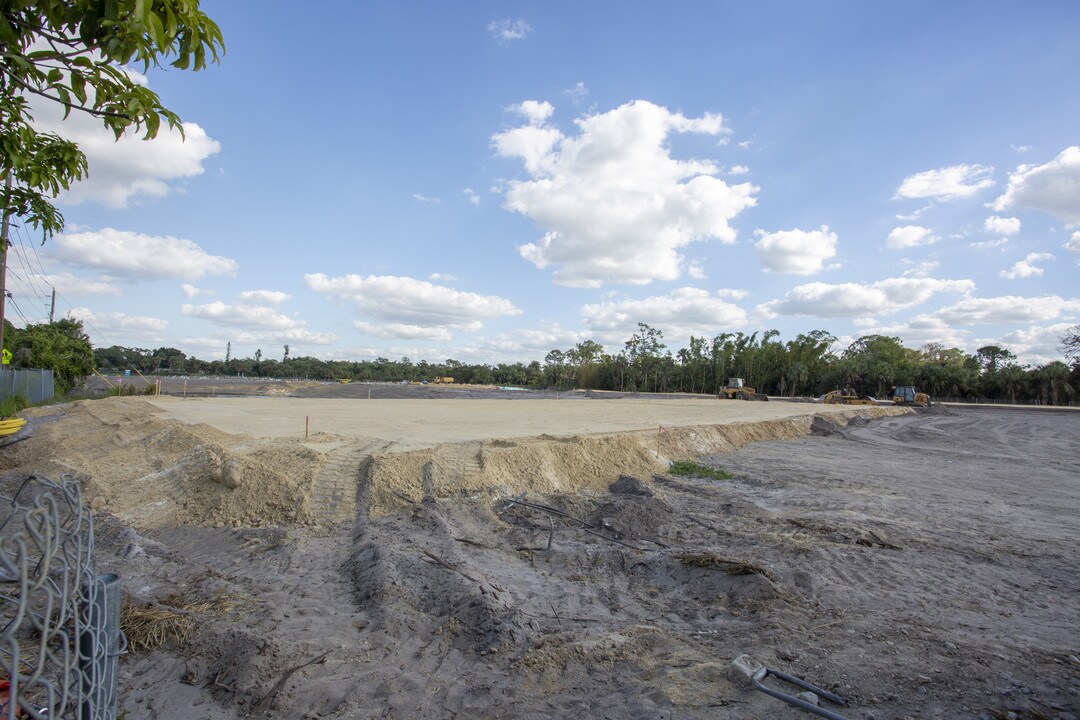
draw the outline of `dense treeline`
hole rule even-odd
[[[176,348],[140,349],[115,346],[93,351],[102,372],[132,369],[142,373],[237,375],[252,377],[389,382],[430,380],[449,375],[458,383],[672,393],[681,392],[714,394],[731,377],[741,377],[760,392],[776,396],[816,396],[846,385],[861,393],[882,397],[892,385],[914,385],[935,397],[1000,399],[1005,401],[1069,404],[1080,390],[1080,359],[1066,337],[1062,338],[1071,367],[1061,360],[1034,367],[1019,364],[1010,349],[990,344],[972,354],[933,343],[918,349],[905,348],[898,338],[878,335],[862,336],[837,355],[832,349],[837,338],[820,329],[783,342],[776,330],[750,334],[723,333],[713,338],[691,337],[688,346],[672,352],[664,342],[663,331],[641,323],[619,352],[611,354],[595,341],[584,341],[567,350],[554,349],[540,362],[487,365],[448,360],[444,363],[378,358],[368,361],[325,361],[310,357],[290,357],[287,345],[281,360],[265,357],[260,349],[253,357],[208,361],[190,358]]]

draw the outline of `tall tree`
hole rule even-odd
[[[1080,360],[1080,324],[1068,328],[1060,338],[1061,344],[1059,348],[1064,355],[1071,360],[1077,361]]]
[[[62,106],[66,116],[73,111],[98,117],[119,139],[130,127],[148,139],[155,137],[163,121],[183,133],[178,115],[164,107],[156,94],[130,74],[125,65],[141,66],[144,72],[165,62],[178,69],[202,70],[210,58],[216,62],[224,48],[219,27],[199,9],[199,0],[3,0],[0,9],[0,180],[12,179],[11,188],[0,189],[0,205],[6,214],[21,216],[48,236],[63,229],[63,217],[49,200],[87,174],[86,157],[75,143],[35,129],[30,104],[31,95]]]

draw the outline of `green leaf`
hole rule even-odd
[[[79,101],[81,105],[85,105],[87,100],[86,83],[86,78],[81,72],[73,71],[70,77],[70,81],[71,91]]]

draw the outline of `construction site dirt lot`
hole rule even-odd
[[[120,662],[120,709],[130,718],[231,720],[237,718],[803,718],[806,712],[731,681],[728,664],[742,653],[847,698],[847,705],[821,704],[846,718],[1074,718],[1080,714],[1080,413],[1031,410],[848,408],[795,403],[586,396],[538,399],[526,393],[447,402],[420,399],[302,398],[303,387],[287,386],[276,398],[111,398],[29,410],[31,438],[0,450],[3,493],[32,473],[77,475],[95,515],[97,571],[119,573],[125,588],[125,616],[157,619],[156,634],[128,625],[132,649]],[[718,473],[677,474],[670,461],[693,461]]]

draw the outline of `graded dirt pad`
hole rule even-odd
[[[173,419],[190,401],[116,399],[34,411],[32,439],[0,451],[0,466],[10,484],[30,471],[78,473],[97,509],[98,569],[120,573],[131,601],[197,614],[192,638],[122,659],[120,707],[132,718],[324,717],[329,718],[801,718],[809,715],[729,681],[728,662],[743,653],[848,697],[848,706],[829,708],[851,718],[1065,718],[1078,713],[1080,662],[1080,498],[1075,469],[1080,450],[1080,414],[965,409],[888,415],[885,408],[829,413],[817,406],[696,401],[704,410],[782,413],[752,422],[657,419],[674,407],[616,400],[562,402],[575,408],[596,407],[591,433],[577,427],[582,418],[553,416],[565,430],[514,429],[512,413],[499,417],[490,436],[482,416],[499,411],[473,400],[480,417],[453,424],[432,408],[400,408],[402,426],[319,429],[306,440],[294,421],[273,438],[229,399],[219,401],[234,420],[203,411],[201,424]],[[732,472],[731,480],[672,476],[655,457],[659,423],[670,429],[658,437],[663,459],[691,459]],[[538,401],[503,401],[527,424],[555,411]],[[422,439],[402,437],[417,411],[434,425]],[[273,425],[286,413],[267,403],[260,415]]]

